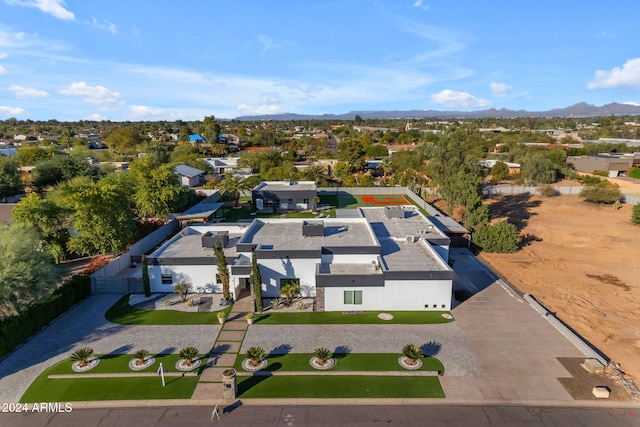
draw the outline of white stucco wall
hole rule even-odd
[[[387,280],[384,287],[325,287],[325,311],[386,310],[430,310],[450,310],[452,284],[452,280],[419,281]],[[344,304],[344,294],[345,290],[362,290],[362,305]]]
[[[282,259],[259,259],[261,277],[263,284],[263,297],[271,298],[280,296],[280,279],[285,278],[300,278],[301,293],[306,296],[315,296],[315,267],[318,259],[290,259],[284,258]]]

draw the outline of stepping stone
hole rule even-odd
[[[236,358],[236,354],[221,354],[219,355],[212,355],[207,362],[207,366],[214,367],[230,367],[234,365]]]
[[[238,353],[240,349],[241,342],[231,341],[223,341],[217,340],[214,346],[214,352],[219,353]]]
[[[245,333],[244,331],[227,330],[222,330],[224,331],[221,331],[218,337],[218,341],[241,341],[244,339]]]

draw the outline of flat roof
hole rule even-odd
[[[316,182],[312,181],[263,181],[254,188],[253,191],[269,191],[273,192],[282,191],[313,191],[317,190]]]
[[[237,256],[236,245],[248,227],[233,225],[197,225],[186,227],[175,237],[150,255],[151,258],[192,258],[196,257],[201,258],[216,257],[212,248],[202,248],[202,236],[208,232],[229,231],[229,244],[224,248],[224,252],[227,257],[233,257]]]
[[[302,232],[303,220],[297,219],[256,219],[240,242],[246,244],[256,244],[270,247],[274,250],[315,250],[323,247],[348,246],[379,246],[369,225],[364,218],[349,219],[327,218],[322,220],[324,225],[324,236],[305,237]]]
[[[381,247],[380,255],[384,265],[389,271],[429,271],[448,270],[449,268],[446,263],[423,238],[446,238],[445,234],[436,227],[426,218],[414,209],[405,207],[405,218],[387,218],[383,208],[375,208],[362,208],[363,213],[374,231]],[[406,241],[409,235],[413,238],[411,242]]]

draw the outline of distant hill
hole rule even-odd
[[[528,117],[569,117],[573,116],[580,117],[622,115],[640,115],[640,106],[617,103],[612,103],[601,106],[596,106],[582,102],[568,107],[546,111],[530,112],[525,110],[491,109],[475,111],[451,111],[429,110],[385,111],[353,111],[342,114],[333,114],[311,115],[288,113],[264,115],[244,116],[236,117],[236,120],[254,121],[263,120],[274,120],[278,121],[295,120],[353,120],[357,114],[363,119],[420,118],[481,118],[500,117],[505,118]]]

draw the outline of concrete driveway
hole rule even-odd
[[[175,353],[186,346],[194,346],[203,352],[209,351],[220,329],[220,325],[160,326],[127,326],[114,324],[105,320],[104,313],[123,295],[109,294],[96,294],[79,304],[66,314],[58,319],[0,362],[0,402],[17,402],[32,382],[44,369],[70,356],[76,348],[83,346],[91,346],[97,354],[131,353],[142,348],[148,349],[152,354]]]

